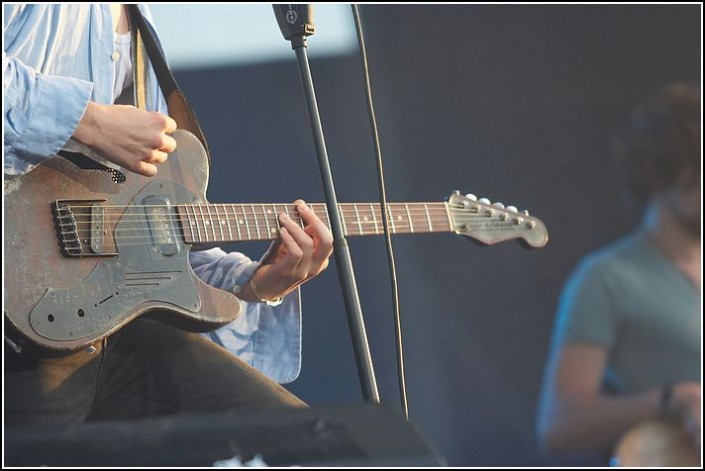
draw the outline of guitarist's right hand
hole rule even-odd
[[[73,135],[76,140],[92,148],[108,160],[130,171],[146,176],[153,176],[157,174],[157,164],[165,163],[168,153],[175,150],[177,142],[169,135],[176,130],[176,122],[170,117],[160,113],[144,111],[133,106],[121,105],[105,105],[89,102],[85,112]]]

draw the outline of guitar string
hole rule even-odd
[[[181,221],[185,219],[193,219],[201,221],[229,221],[233,222],[244,221],[266,224],[279,220],[279,214],[263,216],[250,214],[203,214],[185,213],[151,214],[138,212],[103,214],[100,219],[113,223],[117,221],[142,221],[146,218],[155,221]],[[369,217],[358,217],[358,215],[344,214],[346,223],[352,221],[353,224],[369,224],[382,223],[381,218]],[[433,220],[449,220],[445,211],[441,214],[430,214],[412,215],[411,222]],[[95,215],[87,214],[73,214],[70,218],[81,224],[94,224]],[[498,217],[502,215],[468,214],[459,213],[453,216],[458,217],[479,218]],[[408,217],[405,213],[404,217],[397,215],[387,219],[390,225],[399,222],[410,222]],[[290,219],[298,223],[304,220],[297,215],[289,215]],[[326,223],[328,218],[324,218],[322,222]]]
[[[225,218],[244,219],[259,221],[269,221],[277,218],[282,214],[287,214],[292,220],[301,219],[300,215],[295,212],[290,213],[286,211],[268,212],[264,211],[260,213],[251,211],[230,211],[218,209],[207,210],[197,207],[188,208],[181,206],[183,213],[178,211],[179,207],[166,207],[177,211],[172,210],[166,213],[150,213],[149,217],[170,216],[177,218],[184,216],[200,219],[220,219]],[[391,222],[401,221],[410,217],[424,219],[431,217],[446,216],[449,211],[453,214],[462,214],[468,212],[467,210],[458,210],[442,208],[397,210],[395,215],[391,210],[388,219]],[[347,218],[351,216],[354,221],[370,222],[381,221],[382,217],[380,212],[371,213],[364,210],[344,210],[340,213]],[[103,212],[99,215],[105,218],[116,217],[120,218],[133,216],[138,217],[145,216],[147,212],[136,212],[143,208],[157,209],[153,206],[136,207],[130,206],[121,211],[113,212]],[[73,218],[84,218],[95,219],[95,214],[77,213],[72,212]],[[316,213],[316,215],[328,220],[328,212]],[[481,216],[484,214],[476,214]]]
[[[136,221],[141,222],[148,218],[152,221],[159,222],[189,222],[193,221],[214,222],[241,224],[249,223],[258,224],[279,224],[279,214],[264,215],[250,214],[234,214],[228,213],[200,214],[193,212],[172,212],[165,214],[150,214],[138,212],[127,212],[121,213],[102,214],[103,222],[114,223],[118,221],[127,222]],[[443,210],[443,214],[433,213],[413,214],[410,219],[407,214],[401,215],[392,215],[388,220],[389,225],[406,224],[414,225],[418,224],[423,225],[429,221],[448,220],[448,213]],[[357,214],[345,213],[343,216],[346,224],[382,224],[381,217],[363,216]],[[94,224],[95,215],[87,214],[73,214],[71,220],[77,224],[83,224],[90,225]],[[464,218],[479,218],[502,217],[502,215],[452,213],[453,219]],[[300,226],[304,220],[297,215],[293,215],[289,217]],[[324,224],[328,221],[328,217],[323,217]]]
[[[277,233],[280,226],[277,216],[285,211],[274,213],[283,207],[295,211],[295,205],[269,204],[248,205],[251,212],[247,212],[243,204],[138,205],[102,206],[99,208],[118,208],[125,212],[112,212],[107,215],[108,224],[119,222],[121,234],[116,236],[121,245],[153,244],[153,237],[148,234],[143,235],[138,232],[152,231],[143,225],[146,214],[134,212],[142,208],[170,208],[167,214],[149,215],[151,221],[158,224],[165,222],[182,222],[186,217],[188,230],[192,239],[198,242],[214,242],[244,240],[272,240],[271,235]],[[454,214],[456,222],[474,222],[470,219],[484,219],[493,226],[481,228],[483,231],[496,230],[517,229],[520,224],[500,218],[495,215],[467,213],[470,208],[434,202],[432,203],[390,203],[389,223],[393,233],[440,232],[432,229],[433,225],[444,231],[450,231],[452,227],[448,218],[448,213]],[[354,213],[354,221],[344,221],[351,226],[346,232],[350,236],[371,234],[380,235],[381,212],[374,204],[358,203],[342,203],[340,206],[345,217]],[[77,214],[68,226],[92,225],[93,214]],[[528,217],[523,214],[501,211],[502,208],[489,208],[507,217],[515,213],[520,217]],[[313,211],[325,209],[322,204],[310,204]],[[130,224],[133,217],[140,224],[135,227],[125,227],[125,224]],[[94,206],[71,206],[71,209],[92,209]],[[185,216],[171,210],[180,207],[185,209]],[[303,227],[303,220],[296,221],[299,215],[295,213],[292,218],[295,222]],[[406,221],[401,214],[393,215],[394,208],[406,214]],[[90,218],[88,222],[78,222],[75,218]],[[374,229],[363,228],[362,224],[375,225]],[[412,211],[416,220],[416,224],[409,220]],[[186,238],[186,229],[180,228],[179,232]],[[125,235],[126,232],[137,231],[138,235]],[[262,217],[256,211],[257,205],[262,211]],[[232,222],[238,235],[235,240]],[[126,242],[131,239],[138,239],[136,243]],[[243,214],[237,214],[236,207],[240,209]],[[327,210],[322,215],[328,220]],[[472,208],[478,211],[484,207]],[[250,221],[256,227],[250,228]],[[242,232],[246,232],[247,237],[242,236]],[[205,206],[208,214],[202,210]],[[264,222],[264,226],[260,227],[260,222]],[[86,229],[77,227],[77,231]],[[440,209],[444,214],[438,215]],[[233,210],[231,215],[227,209]],[[203,224],[198,224],[199,218]]]
[[[173,222],[185,223],[186,227],[194,227],[203,230],[229,230],[251,226],[255,228],[271,228],[271,226],[282,227],[277,217],[270,217],[263,218],[255,215],[210,215],[187,214],[183,215],[175,213],[164,215],[128,214],[121,217],[113,218],[104,218],[104,223],[116,225],[121,224],[121,229],[130,229],[125,224],[133,224],[142,226],[147,218],[154,224]],[[421,230],[430,223],[437,226],[452,225],[446,214],[441,215],[421,216],[416,221],[402,218],[387,222],[395,228],[417,227]],[[502,215],[470,214],[455,215],[454,221],[458,223],[467,222],[476,222],[480,220],[517,225],[534,222],[530,219],[517,223],[515,217],[502,219]],[[82,230],[86,226],[93,227],[92,215],[75,215],[72,221],[63,224],[68,227],[77,227]],[[345,224],[350,226],[350,231],[357,225],[359,233],[360,226],[378,226],[381,221],[357,218],[352,221],[346,219]],[[292,219],[299,225],[303,225],[303,220]],[[84,217],[91,221],[83,221]]]
[[[137,205],[133,204],[125,205],[81,205],[68,202],[66,208],[91,210],[95,208],[126,210],[132,208],[164,208],[187,207],[192,208],[231,209],[240,208],[240,210],[258,208],[270,214],[272,208],[282,211],[290,211],[297,214],[296,205],[276,203],[255,204],[239,203],[180,203],[157,205]],[[485,210],[502,211],[519,214],[523,213],[507,210],[506,208],[488,205],[475,204],[468,206],[451,205],[447,203],[421,203],[388,203],[388,209],[395,209],[402,211],[450,210],[465,212],[471,210]],[[340,203],[339,210],[350,212],[361,211],[368,212],[371,208],[376,212],[382,210],[377,203]],[[321,204],[308,204],[313,211],[325,212],[326,206]]]
[[[160,242],[154,241],[152,237],[146,235],[142,237],[130,236],[117,236],[116,239],[119,247],[144,246],[150,246],[164,244],[168,242]],[[183,242],[188,245],[202,243],[249,242],[264,241],[273,240],[273,238],[257,237],[247,239],[233,240],[234,241],[207,238],[203,238],[186,241]],[[347,234],[348,237],[381,235],[381,231],[374,233],[355,233]],[[492,228],[488,229],[482,229],[485,233],[498,230],[502,228]],[[465,235],[474,239],[479,237],[473,237],[472,232]],[[521,235],[517,235],[511,238],[521,238]],[[417,234],[424,234],[430,232],[420,232]],[[170,243],[178,243],[174,241]]]
[[[193,243],[206,242],[228,242],[266,240],[271,240],[276,237],[271,237],[269,233],[262,228],[259,235],[252,233],[256,230],[251,229],[250,234],[238,236],[236,240],[233,234],[233,240],[225,237],[225,230],[221,237],[211,229],[205,228],[198,230],[190,231],[191,238]],[[141,234],[131,235],[118,234],[114,237],[120,246],[143,245],[151,245],[155,243],[154,238],[150,233],[149,229],[142,226],[134,230],[141,232]],[[493,225],[489,227],[483,227],[481,232],[504,231],[511,229],[514,233],[518,229],[526,229],[510,222],[496,220],[491,222]],[[346,235],[351,236],[374,235],[381,235],[381,229],[362,231],[349,231]],[[394,234],[425,233],[441,232],[441,230],[426,230],[423,227],[422,230],[405,232],[393,231]],[[447,226],[442,228],[442,232],[452,232],[451,227]],[[178,233],[186,237],[184,230],[178,230]],[[472,229],[471,227],[468,235],[472,236]],[[217,232],[221,232],[218,228]],[[263,234],[267,234],[266,238]],[[120,231],[125,230],[121,228]]]
[[[124,211],[101,213],[102,218],[115,218],[122,219],[133,216],[140,219],[147,215],[153,218],[169,216],[176,220],[186,217],[206,220],[221,219],[243,219],[258,221],[270,221],[278,218],[280,214],[287,214],[292,220],[301,219],[298,213],[288,214],[284,211],[256,213],[242,210],[242,212],[222,210],[203,211],[203,207],[191,206],[190,211],[183,206],[165,206],[163,207],[178,210],[165,213],[160,213],[149,214],[145,212],[129,211],[133,209],[138,210],[142,208],[157,208],[157,206],[148,206],[131,206],[123,207]],[[409,220],[409,214],[422,221],[430,217],[446,217],[448,212],[457,216],[465,215],[469,217],[489,217],[497,215],[505,215],[509,217],[518,217],[533,220],[534,218],[525,214],[495,210],[492,215],[486,212],[471,212],[467,209],[449,208],[432,208],[424,209],[419,208],[407,210],[399,210],[396,215],[390,210],[390,222]],[[364,223],[373,223],[382,219],[380,212],[370,213],[359,210],[344,210],[340,213],[345,217],[353,215],[353,222],[359,220]],[[95,219],[95,214],[77,213],[71,215],[75,218],[84,218]],[[328,214],[325,212],[317,215],[328,220]],[[184,208],[184,213],[179,212],[178,208]]]
[[[144,216],[140,216],[133,219],[121,218],[104,221],[103,223],[119,229],[124,231],[136,230],[145,227],[145,223],[150,224],[177,223],[195,230],[214,231],[237,231],[238,227],[242,231],[249,227],[253,230],[262,230],[283,227],[279,220],[270,220],[243,218],[233,220],[229,218],[222,218],[215,220],[202,219],[200,224],[177,216],[173,218],[159,217],[150,217],[147,223]],[[480,216],[461,216],[454,219],[455,225],[446,217],[435,217],[420,219],[415,223],[407,220],[395,221],[393,229],[402,229],[408,227],[411,232],[416,232],[412,229],[424,230],[428,228],[432,232],[434,226],[441,228],[447,226],[451,227],[458,224],[484,222],[482,221],[518,226],[525,225],[534,221],[522,221],[518,223],[512,219],[502,219],[498,217]],[[372,230],[381,230],[381,222],[359,220],[352,222],[346,221],[346,232],[359,232],[361,227],[363,231]],[[59,224],[66,227],[86,231],[93,228],[95,224],[89,221],[76,221]],[[302,221],[294,222],[302,227]]]

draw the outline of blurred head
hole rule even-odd
[[[632,116],[629,129],[618,143],[619,164],[627,189],[638,202],[644,204],[656,200],[665,208],[671,211],[676,219],[690,232],[700,235],[701,212],[701,95],[698,85],[682,83],[676,83],[669,86],[647,103],[636,110]]]

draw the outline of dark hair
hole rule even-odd
[[[658,95],[633,113],[627,133],[617,141],[618,163],[627,188],[638,201],[642,203],[658,192],[678,186],[685,186],[693,183],[700,177],[701,169],[701,96],[699,87],[692,84],[674,83],[666,88]]]

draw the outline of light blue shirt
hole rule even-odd
[[[113,104],[113,84],[115,73],[115,48],[112,15],[108,4],[4,4],[3,96],[4,114],[4,170],[6,174],[19,175],[24,174],[65,147],[81,119],[89,101],[105,104]],[[243,313],[232,323],[206,335],[276,381],[283,383],[293,381],[299,374],[301,353],[301,321],[299,292],[295,290],[277,308],[260,303],[243,303]],[[236,293],[250,279],[258,264],[239,252],[227,253],[217,247],[210,250],[191,253],[190,260],[195,273],[212,286]],[[166,113],[166,104],[159,90],[154,72],[150,70],[147,86],[147,109]],[[150,23],[151,16],[145,4],[139,8]]]

